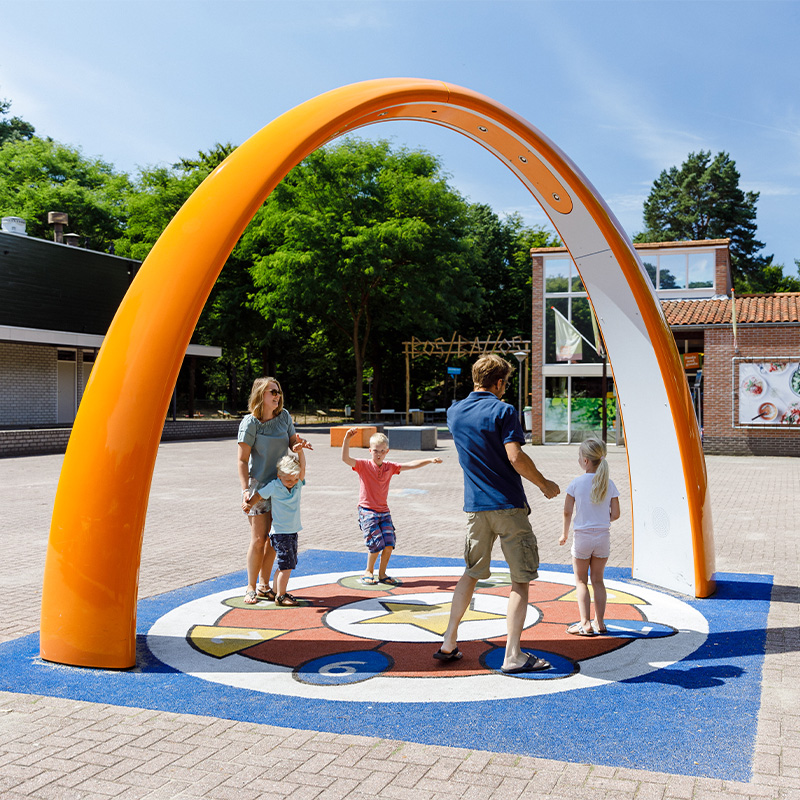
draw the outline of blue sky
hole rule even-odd
[[[800,2],[789,0],[625,0],[275,0],[0,0],[0,96],[12,100],[12,112],[35,124],[38,133],[76,146],[133,174],[139,165],[168,164],[221,141],[240,143],[284,111],[320,93],[348,83],[380,77],[438,78],[483,93],[516,111],[554,140],[593,182],[631,236],[643,229],[642,204],[659,173],[699,150],[727,151],[736,162],[744,189],[759,192],[758,237],[791,274],[800,255]],[[389,138],[399,146],[420,147],[440,156],[451,183],[471,201],[489,204],[500,214],[519,210],[529,223],[548,224],[545,216],[522,187],[493,157],[460,135],[425,123],[383,123],[359,134],[365,138]]]

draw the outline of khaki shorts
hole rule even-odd
[[[491,573],[491,554],[495,540],[499,538],[504,557],[509,567],[512,582],[528,583],[538,577],[539,558],[537,541],[530,524],[527,509],[503,509],[468,513],[467,532],[464,557],[467,567],[466,574],[475,579],[487,579]]]

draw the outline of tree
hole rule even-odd
[[[35,130],[34,126],[17,116],[7,118],[12,102],[3,98],[0,102],[0,147],[9,141],[27,140],[33,137]]]
[[[690,154],[680,168],[674,167],[663,171],[655,182],[644,206],[644,218],[647,230],[635,237],[636,241],[670,241],[730,238],[732,276],[739,291],[760,290],[764,281],[764,269],[772,264],[772,256],[757,255],[765,245],[756,239],[756,208],[759,192],[743,192],[739,185],[740,175],[728,153],[720,152],[712,159],[710,150]]]
[[[239,256],[239,248],[235,248],[220,274],[203,309],[196,331],[199,341],[210,344],[222,344],[223,354],[219,363],[203,364],[203,379],[234,408],[243,408],[255,372],[268,373],[270,368],[267,346],[272,332],[261,315],[253,310],[249,300],[255,289],[249,272],[250,262]],[[127,226],[117,245],[117,254],[143,261],[176,213],[201,183],[236,147],[230,143],[216,143],[208,152],[200,151],[196,157],[181,159],[171,167],[157,166],[140,170],[127,201]]]
[[[530,250],[535,247],[561,246],[558,237],[542,228],[525,226],[520,214],[512,214],[501,220],[489,206],[479,204],[471,207],[471,235],[480,254],[477,269],[478,278],[483,294],[482,311],[463,332],[467,335],[485,337],[502,332],[507,336],[521,336],[526,339],[530,334],[532,294],[531,285],[532,278]]]
[[[28,234],[42,238],[52,238],[47,219],[48,211],[66,212],[69,216],[69,229],[84,237],[85,244],[95,250],[107,250],[122,233],[126,215],[126,203],[131,187],[127,174],[117,172],[105,161],[84,157],[79,149],[35,136],[29,139],[17,139],[6,142],[0,149],[0,213],[19,216],[27,221]]]
[[[308,330],[322,331],[332,344],[351,349],[355,376],[355,412],[360,419],[363,393],[363,375],[368,356],[377,385],[388,355],[399,350],[401,341],[414,335],[427,337],[454,330],[461,313],[482,304],[473,269],[479,254],[469,233],[469,207],[442,177],[438,160],[429,154],[404,150],[393,151],[387,141],[372,143],[352,139],[313,152],[278,185],[244,237],[253,257],[253,275],[259,291],[254,300],[257,309],[283,329],[298,332]],[[372,342],[379,342],[382,353],[370,348]]]

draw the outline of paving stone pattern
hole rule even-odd
[[[301,800],[345,798],[508,800],[519,798],[654,800],[717,800],[721,797],[800,800],[800,618],[800,534],[797,523],[800,458],[707,457],[719,571],[770,574],[775,577],[767,634],[761,706],[752,780],[742,783],[394,741],[273,727],[265,704],[263,725],[6,692],[0,694],[0,797],[57,800],[133,799],[254,800],[260,796]],[[249,527],[240,512],[233,441],[166,442],[159,449],[143,545],[139,596],[147,597],[244,568]],[[53,498],[63,456],[0,459],[0,540],[2,544],[0,642],[37,631],[43,566]],[[458,557],[462,550],[461,476],[452,442],[441,437],[438,452],[445,462],[395,477],[390,503],[398,532],[399,554]],[[355,520],[357,478],[341,461],[324,433],[310,433],[315,449],[309,456],[308,483],[304,494],[301,548],[363,551]],[[562,501],[545,501],[534,488],[529,492],[542,563],[569,563],[569,549],[559,547]],[[610,449],[611,474],[621,492],[622,517],[613,527],[611,566],[630,567],[630,490],[624,448]],[[543,473],[565,487],[578,470],[576,446],[527,448]],[[432,454],[394,450],[390,456],[401,462]],[[402,493],[403,489],[426,489],[426,493]]]

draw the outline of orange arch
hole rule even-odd
[[[648,543],[653,520],[664,528],[663,507],[671,509],[677,492],[686,516],[675,522],[691,543],[689,571],[679,563],[673,573],[680,591],[684,581],[700,597],[713,592],[713,549],[704,460],[690,398],[674,342],[630,242],[591,184],[554,144],[514,112],[477,93],[437,81],[417,79],[384,79],[349,85],[319,96],[283,114],[244,143],[209,176],[175,216],[140,269],[108,331],[75,421],[56,494],[45,567],[41,624],[41,656],[50,661],[91,667],[126,668],[135,664],[135,631],[140,551],[151,480],[162,427],[181,362],[203,306],[228,255],[257,209],[289,170],[326,141],[363,126],[390,119],[423,120],[450,127],[486,147],[515,172],[550,217],[576,261],[600,319],[623,399],[622,375],[627,333],[613,329],[620,295],[625,297],[622,313],[632,324],[636,339],[648,342],[636,352],[649,364],[649,349],[670,423],[668,449],[674,452],[681,483],[658,501],[649,520],[649,505],[637,521],[637,500],[634,496],[634,540],[638,523]],[[629,456],[642,426],[625,418]],[[604,275],[622,276],[619,292],[609,291]],[[642,485],[657,487],[642,459]],[[641,577],[660,583],[647,569]]]

